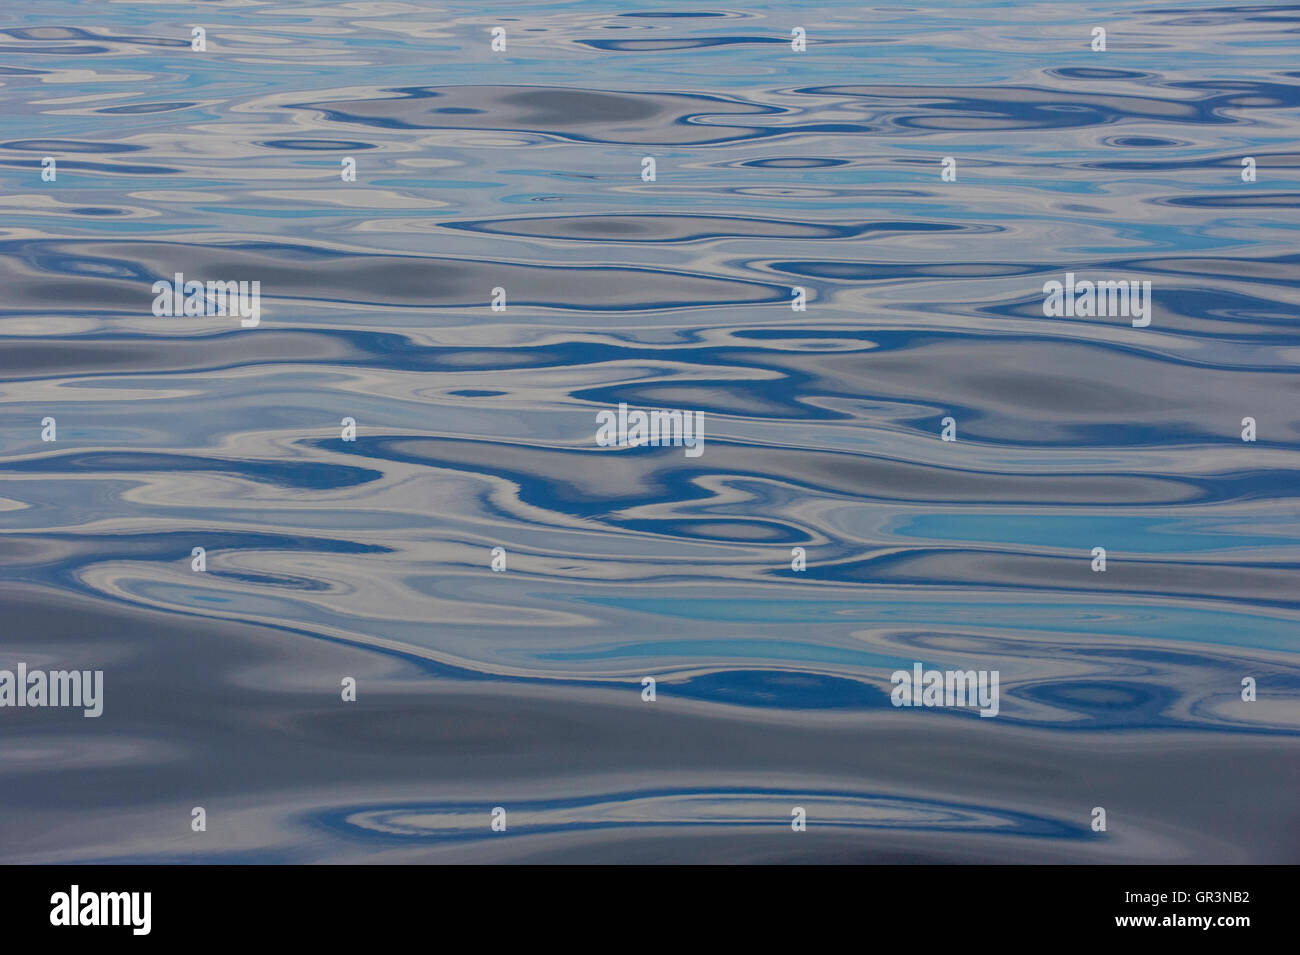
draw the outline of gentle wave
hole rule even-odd
[[[206,53],[164,8],[87,9],[51,0],[0,21],[0,328],[0,560],[9,626],[0,663],[104,668],[105,716],[5,709],[0,758],[5,861],[879,861],[1296,862],[1294,791],[1300,734],[1297,308],[1300,93],[1290,7],[1134,3],[869,9],[849,4],[682,11],[529,2],[507,12],[508,51],[490,50],[491,16],[460,5],[272,4],[204,10]],[[891,673],[914,665],[1001,673],[1000,713],[892,706]],[[597,414],[622,404],[703,412],[704,452],[598,445]],[[1044,315],[1043,285],[1066,275],[1151,282],[1153,321]],[[155,317],[152,286],[175,276],[261,282],[260,326],[211,315]],[[792,806],[807,808],[809,843],[789,844]],[[1095,805],[1111,807],[1114,831],[1088,828]],[[196,803],[215,821],[202,837],[188,830]],[[1092,24],[1107,25],[1108,52],[1089,51]],[[495,806],[510,810],[507,833],[487,827]],[[358,680],[357,702],[340,701],[343,676]],[[793,26],[807,28],[808,51],[790,50]],[[1242,156],[1256,159],[1258,182],[1242,182]]]

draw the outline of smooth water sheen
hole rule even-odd
[[[62,709],[0,708],[0,862],[808,861],[861,862],[1300,862],[1298,271],[1300,223],[1300,7],[1185,0],[865,6],[860,4],[272,2],[173,4],[0,1],[0,563],[5,611],[0,666],[103,669],[104,715]],[[890,673],[916,664],[1001,672],[1001,712],[892,707]],[[1067,273],[1153,283],[1153,322],[1043,316],[1043,284]],[[596,413],[619,405],[704,411],[705,449],[597,447]],[[152,315],[153,281],[186,278],[261,281],[261,321]],[[1092,27],[1108,29],[1108,51],[1090,50]],[[1258,182],[1242,182],[1241,157],[1257,159]],[[958,159],[958,181],[941,181],[943,156]],[[506,52],[491,51],[492,26],[507,28]],[[791,287],[807,288],[807,311],[791,310]]]

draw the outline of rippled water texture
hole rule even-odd
[[[103,669],[105,711],[0,708],[0,862],[581,861],[1300,862],[1300,749],[1297,252],[1300,196],[1300,6],[1168,2],[907,5],[427,4],[413,2],[136,4],[0,2],[0,570],[5,613],[0,667]],[[914,667],[998,671],[1001,712],[891,706],[891,673]],[[1152,282],[1152,320],[1044,316],[1043,284],[1066,276]],[[704,450],[597,445],[597,413],[619,405],[704,412]],[[154,317],[152,283],[186,278],[261,282],[260,325],[216,315]]]

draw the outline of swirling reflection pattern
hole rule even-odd
[[[705,861],[1297,862],[1300,735],[1297,306],[1300,99],[1295,6],[1135,3],[867,8],[849,3],[700,8],[525,1],[487,13],[470,4],[261,2],[203,10],[206,53],[171,8],[50,2],[9,9],[0,28],[0,318],[0,564],[8,625],[0,664],[104,669],[104,717],[32,709],[0,711],[0,862]],[[1045,317],[1041,287],[1066,273],[1151,281],[1154,321]],[[175,275],[261,281],[261,323],[152,315],[152,284]],[[894,708],[889,674],[914,666],[999,671],[1001,711]],[[705,449],[599,447],[595,414],[620,404],[704,412]],[[207,807],[209,831],[189,831],[193,805]],[[1106,53],[1088,49],[1092,25],[1108,29]],[[1092,806],[1110,812],[1110,831],[1090,829]],[[957,182],[939,178],[942,156],[958,160]],[[357,702],[340,701],[343,676],[358,680]],[[506,832],[488,828],[495,806],[510,813]],[[807,833],[791,833],[794,806],[807,810]],[[792,27],[806,29],[808,51],[790,50]]]

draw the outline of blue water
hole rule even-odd
[[[0,707],[0,862],[153,862],[1300,862],[1300,411],[1300,6],[1211,2],[863,4],[406,3],[102,4],[0,0],[0,592],[5,610],[0,667],[103,669],[105,711]],[[892,706],[890,675],[913,665],[1000,673],[1000,712]],[[704,448],[599,446],[596,414],[622,404],[704,412]],[[1151,319],[1045,316],[1043,284],[1065,277],[1151,281]],[[153,282],[260,281],[260,324],[220,315],[155,316]]]

